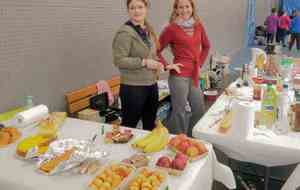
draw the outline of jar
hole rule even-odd
[[[261,100],[262,94],[262,88],[261,84],[254,84],[253,89],[253,100],[259,100],[257,101]]]
[[[292,111],[294,112],[293,123],[293,130],[297,132],[300,132],[300,103],[295,103],[297,104],[292,105]]]
[[[33,100],[33,96],[26,96],[25,99],[25,107],[28,109],[32,108],[34,105]]]
[[[253,86],[253,100],[258,100],[258,101],[262,99],[263,89],[262,84],[263,82],[264,81],[257,78],[253,81],[255,81],[255,84]]]

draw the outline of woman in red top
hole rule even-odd
[[[200,88],[199,87],[199,75],[200,69],[207,57],[210,48],[210,44],[203,26],[196,12],[196,5],[194,0],[175,0],[174,3],[169,25],[164,30],[160,36],[160,48],[158,51],[158,55],[160,58],[166,69],[170,71],[169,83],[172,105],[172,113],[167,125],[171,133],[175,134],[182,133],[187,133],[190,137],[192,134],[192,128],[200,119],[203,113],[203,96]],[[162,52],[169,45],[174,56],[173,63],[168,64],[161,54]],[[187,102],[191,109],[191,116],[186,110]]]
[[[282,43],[283,47],[286,47],[287,42],[286,41],[288,33],[290,28],[291,20],[289,16],[288,17],[287,12],[283,12],[282,11],[283,15],[279,17],[278,30],[280,39],[279,39],[280,41],[278,42]]]

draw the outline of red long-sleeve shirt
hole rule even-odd
[[[166,46],[170,45],[174,58],[173,63],[179,63],[183,65],[181,68],[181,73],[177,73],[172,70],[170,74],[171,74],[183,77],[192,77],[192,78],[196,87],[199,85],[199,76],[200,68],[207,58],[210,47],[210,43],[207,36],[205,29],[201,23],[198,22],[194,24],[194,32],[192,36],[190,36],[184,32],[182,28],[178,24],[174,23],[169,24],[164,30],[160,36],[160,47],[157,52],[160,59],[162,63],[166,66],[167,62],[161,54]]]

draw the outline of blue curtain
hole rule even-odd
[[[244,42],[245,47],[249,47],[253,45],[254,45],[255,34],[256,24],[256,0],[248,0],[247,14],[246,19],[245,39],[245,44]]]
[[[300,11],[300,0],[282,0],[282,6],[283,10],[288,12],[289,16],[291,14],[294,9],[296,9]]]

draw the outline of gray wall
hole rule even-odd
[[[0,0],[0,112],[23,104],[25,95],[32,95],[36,104],[43,103],[49,106],[51,110],[65,110],[64,93],[79,88],[101,79],[107,79],[119,72],[112,66],[111,45],[114,32],[126,19],[125,0],[25,0]],[[214,49],[223,53],[227,53],[243,45],[244,22],[246,7],[246,0],[201,0],[199,4],[199,12],[206,27]],[[167,23],[172,0],[152,0],[150,12],[150,19],[157,31],[161,31],[163,25]]]

